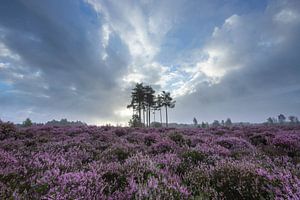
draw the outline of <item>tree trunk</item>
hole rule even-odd
[[[139,109],[138,107],[139,113],[139,119],[140,125],[142,121],[141,120],[141,102],[139,102]]]
[[[162,118],[161,107],[160,109],[160,121],[162,127]]]
[[[146,127],[148,127],[148,107],[146,110],[146,114],[145,112],[146,116]]]
[[[151,125],[151,119],[150,114],[151,116],[151,110],[149,105],[148,110],[148,116],[149,114],[148,118],[149,122],[149,128]]]
[[[154,119],[153,119],[155,123],[155,114],[156,114],[154,109],[153,113]]]
[[[168,117],[167,106],[165,106],[166,112],[166,127],[168,127]]]
[[[143,123],[145,127],[145,109],[143,109]]]

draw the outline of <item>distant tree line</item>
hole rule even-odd
[[[133,112],[132,117],[129,122],[129,126],[134,127],[145,127],[156,126],[154,127],[162,126],[163,122],[162,121],[162,108],[165,108],[166,127],[168,127],[168,108],[175,108],[175,102],[171,96],[169,92],[164,91],[160,94],[155,95],[155,90],[149,85],[144,86],[143,83],[137,83],[132,90],[131,95],[131,101],[127,108],[132,108]],[[155,117],[156,111],[159,111],[160,123],[155,122]],[[154,120],[153,118],[154,123],[151,123],[151,112],[153,114]]]
[[[223,126],[231,126],[232,124],[232,122],[230,118],[227,118],[226,121],[223,120],[222,119],[220,123],[218,120],[214,120],[211,125],[207,122],[203,122],[200,124],[198,124],[198,121],[195,116],[193,119],[193,124],[195,127],[202,128],[209,128],[210,126],[214,127]]]
[[[268,118],[266,123],[270,125],[275,124],[298,124],[300,123],[298,119],[298,117],[294,116],[289,116],[287,119],[285,115],[281,114],[276,117],[278,118],[274,117],[270,117]]]
[[[64,118],[60,120],[61,121],[55,120],[49,121],[44,124],[47,125],[55,125],[59,126],[74,125],[87,125],[86,123],[79,121],[68,121],[68,120]]]
[[[69,126],[75,125],[79,126],[80,125],[87,125],[86,123],[79,121],[68,121],[67,119],[55,120],[49,121],[44,124],[45,123],[39,123],[31,122],[33,121],[29,118],[27,118],[27,119],[23,121],[21,125],[18,125],[23,127],[38,126],[44,125],[59,126],[64,126],[71,125]]]

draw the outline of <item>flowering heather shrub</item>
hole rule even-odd
[[[300,149],[300,135],[296,133],[297,134],[295,134],[288,132],[284,132],[282,133],[277,135],[272,141],[273,145],[279,148],[285,149],[286,150],[295,151],[299,151]]]
[[[170,134],[169,133],[169,138],[177,144],[177,145],[182,146],[186,144],[186,142],[182,134],[178,132],[174,132]]]
[[[261,134],[257,134],[255,135],[254,135],[249,138],[252,144],[256,146],[262,145],[266,145],[268,144],[268,140],[266,136]]]
[[[220,145],[220,146],[230,150],[229,155],[235,157],[235,158],[239,158],[243,157],[247,155],[253,155],[255,152],[255,148],[247,141],[241,138],[233,137],[221,137],[217,139],[216,140],[216,144]]]
[[[13,124],[0,122],[0,199],[125,199],[251,199],[300,199],[300,126],[243,126],[217,127],[204,129],[144,128],[124,128],[85,126],[42,126],[17,129]]]
[[[16,133],[16,129],[14,125],[14,124],[7,122],[2,122],[0,119],[0,140],[3,140],[7,138],[15,135]]]
[[[144,144],[148,146],[150,146],[158,141],[159,137],[159,135],[155,134],[148,134],[144,136]]]
[[[219,137],[216,141],[217,144],[231,150],[238,150],[247,149],[251,149],[253,148],[251,144],[243,139],[235,137]]]
[[[276,186],[276,180],[268,179],[268,175],[262,174],[262,175],[255,171],[255,167],[250,164],[252,163],[245,162],[241,163],[239,162],[222,162],[217,164],[215,168],[212,170],[211,183],[213,187],[217,192],[218,198],[233,199],[273,199],[275,195],[275,191],[272,190],[272,187]]]

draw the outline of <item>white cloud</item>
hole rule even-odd
[[[110,28],[108,24],[104,24],[103,23],[101,32],[102,40],[102,45],[103,49],[102,56],[102,60],[106,60],[108,57],[108,55],[106,51],[107,45],[108,47],[111,32]]]
[[[131,73],[127,74],[126,76],[124,76],[122,80],[126,82],[132,84],[130,83],[142,82],[144,80],[145,76],[143,74],[137,73]]]
[[[157,84],[164,87],[168,87],[167,81],[169,83],[171,76],[169,74],[169,66],[163,66],[156,61],[155,57],[159,54],[162,42],[165,36],[172,27],[172,21],[170,18],[168,8],[163,6],[159,7],[159,4],[150,1],[138,3],[134,3],[131,1],[108,1],[86,0],[105,22],[102,26],[102,36],[105,46],[107,46],[109,36],[112,32],[120,37],[122,41],[127,47],[131,57],[127,72],[122,79],[125,83],[121,83],[123,88],[129,87],[135,82],[144,82],[148,84]],[[103,59],[107,58],[107,54],[103,54]]]
[[[300,15],[296,10],[288,9],[284,9],[282,10],[274,16],[274,20],[282,23],[295,23],[300,21]]]
[[[151,59],[156,54],[159,49],[150,36],[149,36],[147,24],[147,16],[144,15],[142,10],[138,5],[128,1],[119,2],[113,1],[106,3],[94,0],[86,0],[86,2],[90,4],[99,15],[103,16],[104,20],[106,20],[105,24],[102,27],[106,34],[103,34],[103,40],[107,40],[108,31],[113,31],[118,34],[124,43],[127,44],[129,50],[131,54],[135,59],[142,58],[147,59]],[[108,30],[109,26],[112,30]]]
[[[116,109],[114,112],[114,113],[116,116],[120,116],[122,118],[128,119],[127,118],[132,116],[132,110],[122,107],[123,108]]]
[[[1,40],[0,43],[0,59],[1,57],[3,58],[7,58],[16,60],[20,60],[20,56],[18,54],[14,53],[11,51],[10,50],[5,44],[1,43]]]
[[[10,64],[6,63],[0,62],[0,69],[7,69],[9,65]]]
[[[183,96],[197,91],[197,85],[204,83],[208,83],[208,85],[218,84],[222,84],[222,78],[234,71],[242,69],[246,67],[256,67],[249,64],[261,59],[265,53],[269,53],[275,51],[285,45],[289,36],[291,29],[299,22],[299,17],[298,10],[290,8],[290,4],[280,4],[273,2],[264,13],[244,15],[240,16],[235,14],[224,20],[223,25],[215,28],[210,37],[202,47],[191,52],[192,57],[189,63],[182,63],[181,70],[188,74],[189,79],[183,79],[184,81],[179,82],[174,92],[178,96]],[[293,26],[285,27],[286,23],[294,23]],[[278,24],[272,24],[273,19],[281,23]]]
[[[299,57],[297,54],[299,51],[299,35],[300,25],[299,16],[300,6],[299,1],[288,0],[290,1],[270,1],[266,10],[261,13],[253,13],[241,15],[234,15],[224,20],[223,24],[215,28],[211,35],[202,48],[195,50],[196,54],[192,56],[192,61],[184,67],[185,72],[189,74],[191,78],[180,83],[181,87],[176,92],[180,101],[177,106],[177,112],[187,117],[191,116],[194,113],[211,120],[218,117],[219,119],[229,116],[238,116],[237,119],[241,120],[246,116],[253,121],[260,121],[265,119],[260,117],[264,115],[266,119],[270,113],[283,112],[292,112],[292,107],[300,104],[296,97],[299,87],[299,67],[298,69]],[[247,114],[243,114],[238,110],[247,110]],[[201,108],[198,114],[193,107]],[[287,106],[286,101],[291,101],[291,107]],[[187,108],[187,104],[194,105],[190,108]],[[285,88],[293,88],[291,91]]]

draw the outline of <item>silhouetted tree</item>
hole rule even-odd
[[[147,126],[151,126],[151,112],[152,110],[155,117],[155,111],[158,110],[160,111],[160,121],[162,125],[162,122],[161,107],[165,107],[166,111],[166,124],[168,127],[168,112],[167,108],[174,108],[175,106],[175,102],[170,95],[170,93],[168,92],[163,91],[162,94],[155,97],[155,92],[151,86],[143,86],[143,83],[137,83],[133,89],[132,88],[131,97],[131,103],[126,107],[128,108],[132,108],[133,110],[133,115],[137,115],[139,120],[140,124],[142,124],[142,111],[143,113],[143,120],[145,125],[145,118],[146,120]]]
[[[225,126],[225,124],[224,120],[221,120],[221,125],[224,126]]]
[[[61,119],[60,122],[60,124],[65,125],[69,124],[68,123],[68,120],[66,119]]]
[[[279,114],[281,115],[278,115],[278,122],[280,123],[284,123],[286,119],[286,118],[283,114]]]
[[[32,121],[28,118],[24,121],[23,121],[22,125],[25,127],[29,127],[32,126]]]
[[[213,127],[217,127],[220,126],[220,122],[218,120],[214,120],[214,122],[212,124]]]
[[[269,117],[267,120],[267,123],[270,124],[274,124],[273,118]]]
[[[298,118],[295,116],[289,116],[288,119],[289,119],[291,124],[296,124],[298,122]]]
[[[209,128],[209,124],[206,122],[202,122],[201,124],[201,128]]]
[[[225,123],[226,126],[231,126],[232,124],[232,122],[230,118],[227,118],[226,122]]]
[[[167,92],[163,91],[161,95],[162,97],[162,104],[165,108],[166,116],[166,127],[168,127],[168,112],[167,108],[169,107],[170,108],[174,108],[175,106],[176,101],[174,101],[172,97],[171,97],[169,92]]]
[[[193,121],[194,126],[197,126],[198,124],[198,122],[196,118],[194,116]]]
[[[133,112],[132,114],[133,116],[136,109],[135,102],[132,100],[134,99],[132,99],[130,104],[126,106],[128,107],[126,108],[132,108],[133,110]]]
[[[139,116],[135,114],[135,115],[132,116],[132,119],[130,119],[129,124],[130,127],[142,127],[142,125],[140,121]]]
[[[137,83],[135,87],[132,91],[131,96],[131,104],[128,105],[127,108],[131,108],[131,107],[138,112],[138,118],[141,125],[141,112],[143,108],[143,105],[145,96],[145,92],[144,88],[143,83]]]
[[[151,109],[155,107],[155,92],[151,86],[145,86],[144,89],[144,95],[145,105],[147,109],[148,122],[147,120],[147,123],[149,127],[151,123]]]
[[[162,127],[162,116],[161,109],[163,105],[163,99],[161,95],[157,95],[156,99],[155,103],[156,101],[155,109],[158,110],[159,110],[160,114],[160,121]]]

